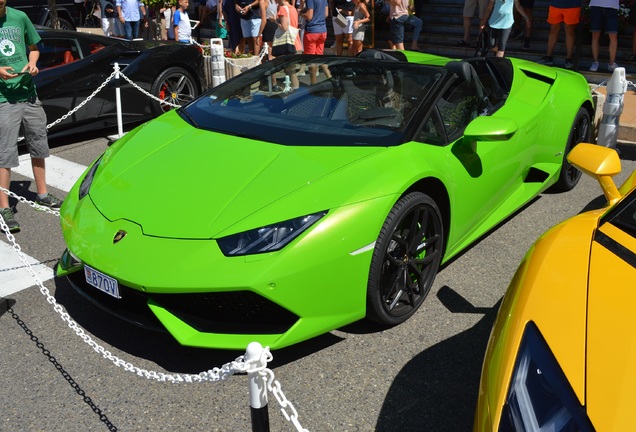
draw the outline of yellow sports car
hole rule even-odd
[[[580,214],[554,227],[540,237],[523,259],[505,295],[491,334],[483,366],[474,429],[480,431],[626,431],[635,429],[634,408],[636,404],[636,225],[636,170],[618,189],[611,178],[621,170],[619,155],[612,149],[589,144],[578,144],[568,156],[568,161],[582,171],[597,178],[608,201],[606,207]]]

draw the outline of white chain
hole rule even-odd
[[[44,211],[51,214],[59,217],[60,214],[58,210],[54,210],[48,207],[40,205],[36,203],[18,195],[0,186],[0,192],[3,192],[11,197],[15,198],[20,202],[27,204],[32,207],[38,210]]]
[[[168,105],[174,108],[179,108],[181,105],[174,104],[161,99],[153,95],[135,83],[129,78],[124,74],[120,72],[121,77],[122,77],[130,84],[135,88],[147,96],[156,101],[162,104]]]
[[[89,96],[87,98],[66,114],[62,116],[62,117],[51,123],[46,126],[46,130],[66,119],[77,111],[81,108],[87,103],[100,91],[107,85],[117,72],[113,71],[109,77]]]
[[[274,395],[281,408],[281,412],[287,421],[291,422],[299,432],[308,432],[308,430],[302,427],[298,419],[298,413],[291,401],[289,401],[283,392],[279,381],[275,379],[274,372],[270,369],[266,368],[259,373],[266,378],[265,379],[268,391]],[[290,409],[291,414],[287,414],[286,408]]]

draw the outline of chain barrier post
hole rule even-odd
[[[121,84],[119,63],[115,62],[114,64],[115,82],[116,109],[116,115],[118,127],[118,131],[117,135],[113,136],[109,136],[109,141],[114,141],[124,136],[123,127],[122,109],[121,102],[121,94],[120,90]]]
[[[616,149],[617,145],[620,116],[623,110],[624,104],[624,94],[626,93],[628,84],[625,75],[625,68],[618,66],[614,71],[607,84],[606,91],[606,99],[603,108],[603,116],[598,131],[597,144],[611,148]]]
[[[219,38],[210,39],[211,66],[212,75],[210,83],[212,87],[215,87],[222,83],[226,81],[225,72],[224,51],[223,40]]]
[[[269,423],[267,393],[267,389],[264,377],[260,372],[262,369],[250,367],[248,370],[248,380],[251,416],[252,428],[252,432],[269,432]],[[246,362],[255,361],[263,356],[263,348],[261,344],[257,342],[251,342],[247,347],[245,357]]]

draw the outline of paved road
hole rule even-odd
[[[603,205],[596,181],[585,177],[572,193],[543,195],[445,267],[438,275],[433,291],[420,311],[404,325],[385,330],[366,323],[357,323],[302,344],[272,353],[275,359],[270,364],[286,395],[298,410],[301,424],[312,431],[465,431],[471,428],[482,358],[491,325],[503,293],[521,259],[535,238],[551,226],[589,207]],[[5,312],[0,317],[0,431],[62,430],[67,431],[247,431],[251,428],[245,375],[214,384],[165,384],[146,380],[114,366],[87,346],[58,316],[22,267],[16,262],[4,236],[0,236],[0,288],[11,301],[13,313]],[[84,301],[63,281],[50,278],[44,282],[55,298],[96,341],[117,356],[141,368],[163,372],[198,373],[235,359],[241,352],[192,349],[179,346],[170,336],[144,331],[117,320]],[[15,236],[23,251],[33,259],[40,274],[47,276],[64,249],[57,218],[19,203],[17,216],[24,230]],[[61,173],[50,179],[60,196],[65,196],[69,180],[108,146],[103,138],[59,146],[52,150]],[[10,189],[32,200],[34,196],[32,180],[26,175],[16,174]],[[295,430],[280,413],[272,397],[270,407],[272,431]],[[623,146],[623,178],[636,167],[634,147]],[[171,217],[180,197],[166,197],[166,218]]]

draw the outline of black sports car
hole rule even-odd
[[[62,117],[92,94],[112,74],[114,64],[118,63],[121,71],[142,89],[165,101],[181,105],[197,97],[205,89],[203,56],[199,47],[182,43],[158,41],[131,41],[72,31],[55,30],[39,27],[38,32],[42,39],[38,46],[41,52],[38,66],[40,73],[34,78],[49,124]],[[97,95],[71,116],[50,128],[49,137],[54,138],[77,133],[113,128],[117,126],[116,109],[116,80],[112,79]],[[129,125],[139,124],[152,118],[173,107],[155,101],[121,78],[122,123]]]

